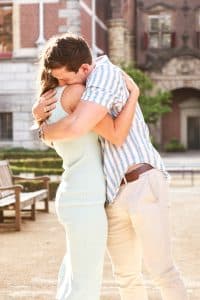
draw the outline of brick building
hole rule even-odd
[[[164,1],[147,0],[149,1],[139,1],[137,8],[137,59],[138,65],[149,73],[152,79],[156,82],[159,87],[171,91],[173,96],[172,108],[172,112],[164,116],[159,124],[157,132],[160,143],[164,144],[175,138],[181,142],[188,149],[200,149],[200,4],[198,0],[184,1],[186,0]]]
[[[182,0],[150,0],[146,1],[136,0],[20,0],[10,1],[0,0],[0,146],[14,146],[37,147],[41,145],[33,135],[29,128],[32,124],[31,107],[35,99],[36,91],[37,57],[46,40],[54,34],[70,31],[80,33],[87,39],[92,49],[94,57],[103,53],[108,54],[114,63],[135,61],[138,66],[149,74],[160,88],[172,91],[173,98],[172,105],[172,112],[164,116],[157,125],[157,129],[154,134],[158,142],[163,145],[173,138],[177,139],[189,149],[200,149],[200,7],[199,0],[186,1]]]

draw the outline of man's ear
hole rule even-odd
[[[91,65],[84,63],[86,64],[82,64],[79,69],[84,75],[86,75],[90,72],[91,68]]]

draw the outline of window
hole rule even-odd
[[[4,140],[12,140],[13,136],[13,126],[12,113],[8,112],[4,113],[0,113],[0,141]]]
[[[171,29],[171,16],[169,15],[150,15],[149,18],[149,48],[170,48],[171,46],[172,41],[171,40],[172,36]]]
[[[197,17],[196,32],[196,44],[197,48],[200,48],[200,11],[198,11]]]
[[[0,58],[3,58],[10,57],[12,52],[12,4],[7,1],[2,1],[0,0]]]

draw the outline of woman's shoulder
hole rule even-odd
[[[82,95],[85,89],[85,87],[81,84],[74,84],[66,86],[62,91],[61,96],[61,104],[65,110],[69,112],[73,112],[81,98]]]

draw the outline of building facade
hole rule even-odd
[[[150,0],[146,1],[139,1],[137,8],[137,36],[138,40],[137,47],[137,58],[138,66],[148,72],[152,79],[156,82],[158,87],[172,92],[172,111],[164,116],[161,120],[157,131],[160,144],[164,145],[174,139],[179,141],[188,149],[195,150],[200,149],[200,4],[198,0],[184,1],[186,0],[166,1],[157,1]]]
[[[69,31],[82,34],[89,41],[94,57],[104,53],[108,54],[114,63],[129,62],[135,62],[137,66],[149,74],[156,84],[157,88],[172,91],[172,111],[166,114],[158,123],[154,134],[157,142],[163,146],[173,139],[179,140],[187,149],[200,149],[200,7],[199,0],[160,0],[53,0],[20,0],[8,1],[0,0],[0,146],[20,146],[34,148],[42,146],[29,129],[32,123],[31,108],[36,98],[36,87],[37,65],[38,56],[45,42],[53,35]]]
[[[113,1],[111,23],[128,29],[128,35],[131,46],[129,52],[138,67],[148,73],[156,84],[156,87],[172,92],[172,99],[171,112],[164,115],[158,123],[154,132],[154,136],[157,142],[163,149],[166,144],[175,139],[184,145],[186,149],[193,150],[200,150],[200,5],[199,0],[192,0],[188,1],[184,0],[154,0],[120,1]],[[109,43],[110,57],[116,62],[121,60],[126,61],[129,57],[126,52],[126,49],[121,42],[121,48],[113,51],[112,45],[115,39],[112,34]],[[122,29],[116,29],[116,39],[121,39],[117,36],[117,32],[122,32]],[[125,32],[123,35],[124,42],[127,38]]]
[[[21,147],[34,148],[43,147],[33,132],[29,130],[33,122],[31,108],[36,98],[36,93],[37,65],[39,53],[47,40],[54,35],[63,33],[67,31],[79,33],[83,35],[88,41],[95,56],[103,53],[107,53],[108,39],[107,19],[108,9],[107,0],[98,0],[94,1],[86,0],[24,0],[4,1],[0,0],[0,147]]]

